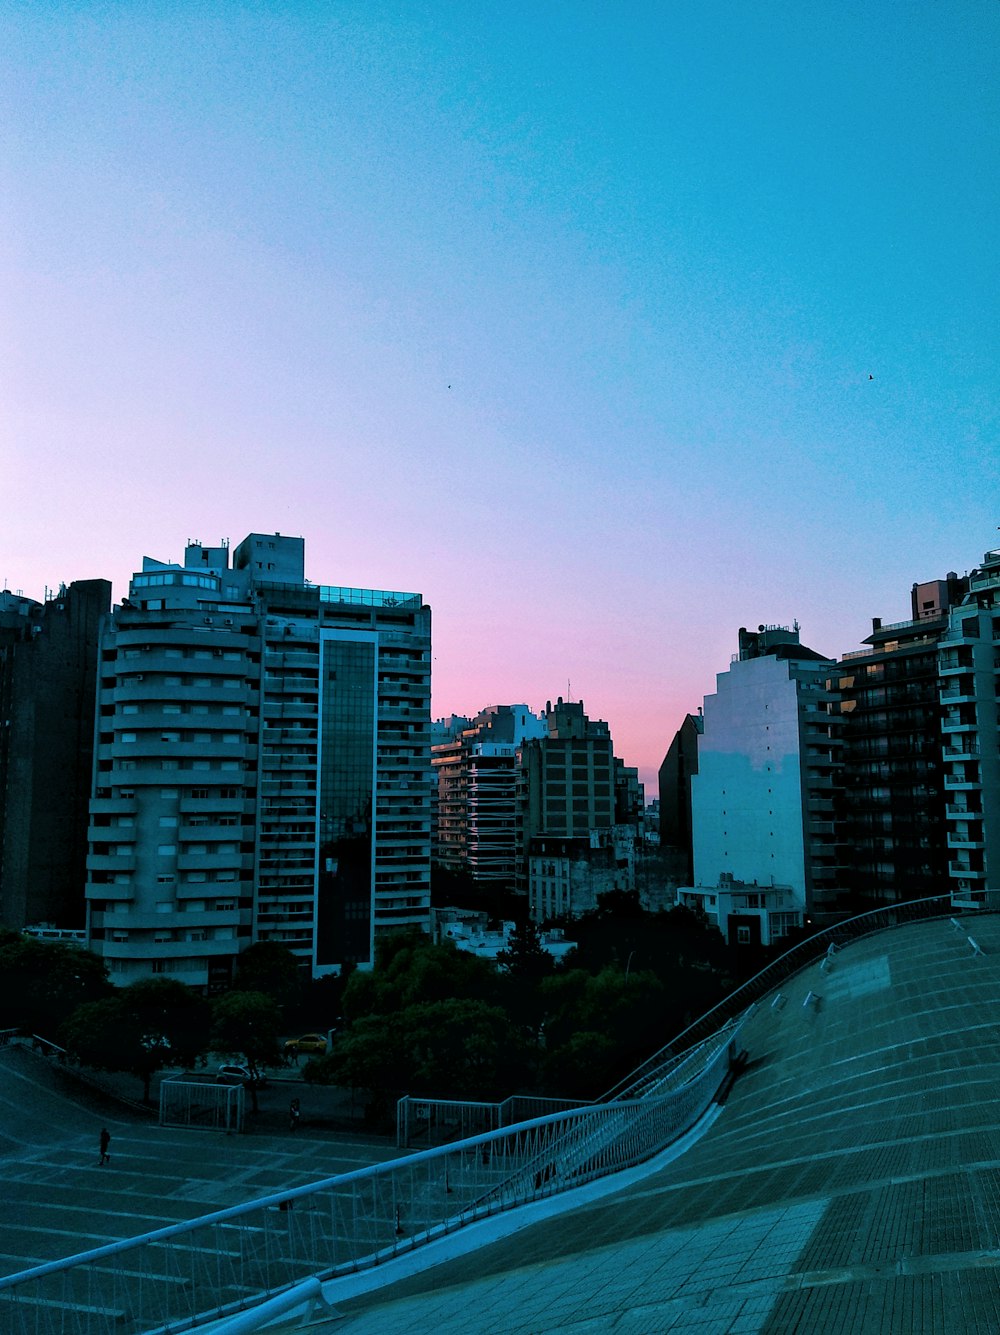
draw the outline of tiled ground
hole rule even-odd
[[[764,1002],[744,1032],[751,1062],[710,1131],[680,1159],[615,1195],[584,1203],[460,1258],[434,1265],[430,1250],[422,1272],[358,1298],[328,1293],[338,1312],[313,1329],[340,1334],[544,1332],[669,1332],[840,1335],[851,1332],[961,1335],[1000,1330],[1000,916],[976,920],[974,934],[986,955],[974,957],[965,937],[945,920],[885,932],[842,951],[827,974],[814,967],[785,987],[786,1004],[778,1010]],[[823,997],[819,1009],[801,1004],[810,990]]]

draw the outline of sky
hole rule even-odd
[[[800,623],[803,642],[833,657],[859,646],[874,617],[907,619],[911,583],[971,569],[999,541],[998,336],[1000,9],[993,0],[840,0],[470,3],[465,0],[173,3],[4,0],[0,27],[0,582],[37,599],[64,580],[111,578],[117,601],[144,555],[181,562],[185,544],[275,531],[304,536],[311,581],[421,593],[434,610],[433,714],[570,696],[610,724],[616,751],[650,786],[674,731],[727,669],[740,625]]]

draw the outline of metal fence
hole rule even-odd
[[[0,1330],[8,1335],[103,1335],[112,1328],[121,1335],[190,1329],[199,1323],[252,1307],[314,1275],[327,1279],[375,1266],[480,1219],[645,1162],[686,1132],[708,1107],[727,1075],[744,1017],[757,999],[808,964],[850,940],[911,921],[952,914],[951,898],[943,896],[876,911],[841,923],[794,947],[673,1041],[598,1104],[566,1110],[289,1191],[0,1279]]]
[[[422,1142],[424,1146],[429,1147],[470,1137],[556,1112],[589,1105],[590,1101],[560,1099],[526,1095],[516,1095],[500,1102],[422,1098],[407,1095],[397,1101],[397,1148],[410,1148]]]
[[[955,908],[950,894],[896,904],[846,919],[798,943],[725,998],[686,1029],[602,1097],[602,1101],[621,1098],[636,1098],[643,1089],[654,1085],[679,1057],[738,1015],[786,979],[827,954],[831,945],[836,949],[852,941],[873,933],[916,921],[949,916]]]
[[[478,1220],[626,1168],[650,1158],[690,1128],[709,1104],[726,1076],[738,1026],[729,1026],[714,1042],[701,1045],[701,1059],[678,1087],[653,1097],[567,1110],[289,1191],[0,1279],[0,1328],[8,1335],[104,1335],[110,1328],[123,1335],[160,1330],[183,1331],[205,1320],[236,1312],[312,1276],[331,1278],[374,1266]]]

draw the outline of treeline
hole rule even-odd
[[[118,989],[111,984],[103,959],[79,946],[36,940],[0,927],[0,1028],[15,1029],[61,1049],[64,1060],[96,1070],[134,1075],[147,1102],[153,1076],[166,1067],[204,1068],[210,1052],[246,1063],[253,1078],[284,1061],[280,1037],[303,1013],[321,1005],[339,1006],[341,979],[304,982],[294,957],[283,946],[263,943],[250,947],[240,958],[235,986],[212,1000],[172,977],[148,977]],[[256,1108],[256,1085],[251,1082],[250,1093]]]
[[[100,958],[79,947],[36,941],[0,928],[0,1027],[15,1027],[61,1045],[68,1059],[96,1069],[132,1073],[148,1099],[152,1077],[165,1066],[199,1067],[210,1053],[241,1059],[254,1075],[285,1061],[279,1036],[300,1028],[337,1031],[328,1055],[308,1061],[305,1078],[362,1091],[370,1117],[380,1119],[400,1095],[493,1101],[517,1092],[576,1098],[597,1098],[729,992],[738,980],[734,957],[720,935],[698,915],[680,907],[654,914],[642,911],[636,894],[615,893],[602,897],[596,910],[566,925],[577,946],[559,967],[541,947],[535,925],[520,922],[497,965],[417,933],[381,940],[374,968],[309,983],[286,948],[270,943],[255,944],[239,957],[234,987],[210,1000],[175,979],[158,976],[115,989]]]
[[[655,914],[642,911],[636,895],[619,893],[603,896],[596,910],[567,926],[578,946],[559,967],[541,947],[535,926],[521,922],[497,965],[415,934],[381,941],[374,970],[350,975],[342,999],[343,1026],[330,1053],[307,1064],[305,1078],[367,1091],[372,1116],[386,1114],[399,1094],[494,1101],[519,1092],[584,1099],[598,1097],[732,989],[731,955],[721,936],[700,917],[682,908]]]

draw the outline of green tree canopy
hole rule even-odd
[[[281,1009],[284,1015],[295,1011],[300,1004],[303,992],[303,973],[296,956],[285,946],[278,942],[262,941],[250,946],[238,956],[233,990],[261,993],[270,997]]]
[[[391,1015],[418,1003],[456,999],[478,1000],[497,1005],[503,992],[492,963],[457,949],[451,942],[436,944],[423,935],[414,933],[386,939],[378,946],[375,967],[371,972],[355,971],[349,980],[343,995],[343,1014],[350,1022],[374,1014]]]
[[[92,1069],[130,1073],[142,1081],[144,1101],[149,1101],[152,1076],[166,1065],[180,1064],[193,1065],[202,1058],[208,1041],[208,1002],[179,981],[165,978],[151,978],[138,981],[111,996],[79,1006],[60,1029],[60,1036],[72,1059]]]
[[[253,1110],[257,1111],[257,1081],[263,1076],[263,1067],[280,1064],[283,1060],[278,1038],[281,1021],[280,1009],[271,997],[259,992],[232,991],[217,998],[213,1005],[210,1047],[215,1052],[244,1060],[253,1079],[250,1087]]]
[[[110,996],[113,992],[103,960],[92,952],[73,944],[39,941],[19,935],[0,944],[0,1027],[18,1027],[54,1040],[62,1025],[81,1004]]]
[[[527,1074],[529,1051],[522,1037],[502,1009],[477,1000],[452,998],[413,1004],[392,1015],[372,1015],[360,1018],[336,1039],[332,1052],[307,1066],[305,1078],[367,1090],[380,1110],[403,1093],[445,1098],[499,1099],[521,1087]]]

